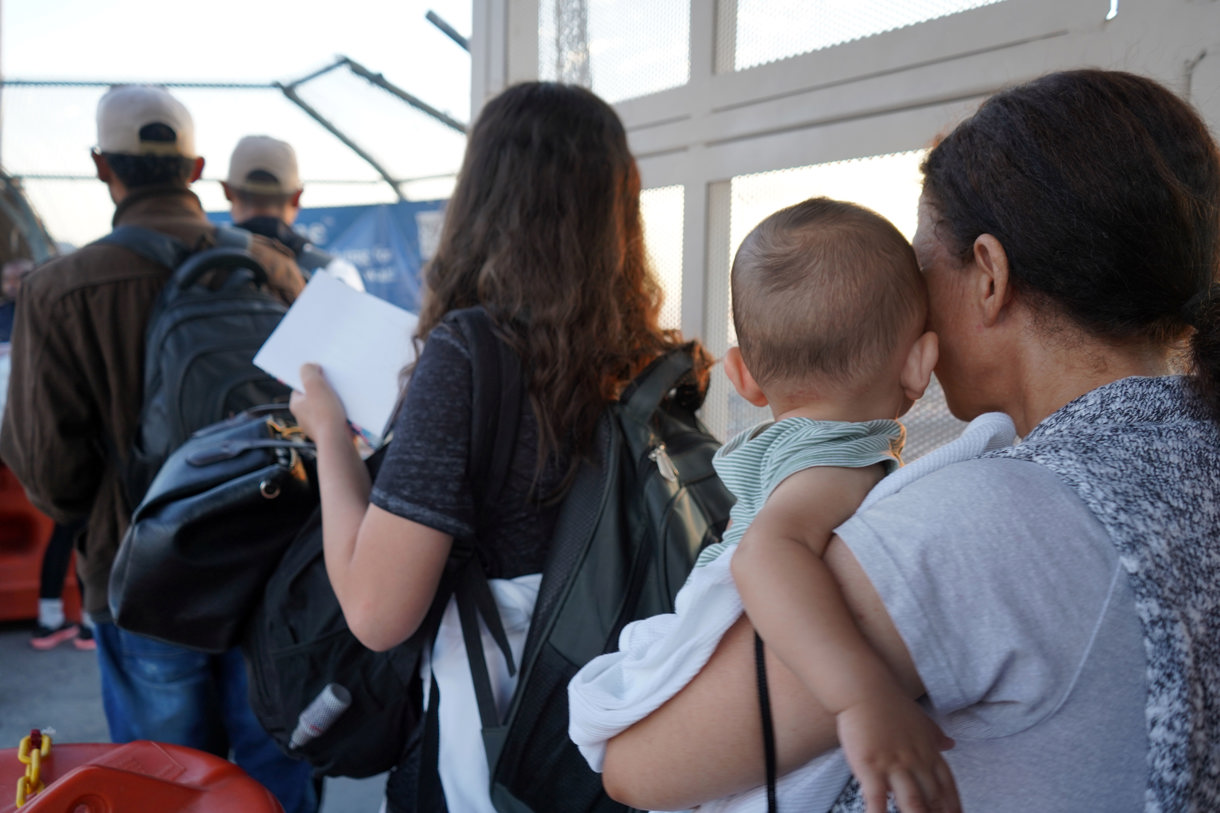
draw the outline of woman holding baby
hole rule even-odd
[[[936,372],[952,412],[966,421],[994,411],[1012,416],[1019,443],[932,471],[839,525],[825,557],[862,632],[910,694],[957,744],[945,754],[965,811],[1208,810],[1220,807],[1220,602],[1220,200],[1220,152],[1206,125],[1190,106],[1153,80],[1121,72],[1086,70],[1058,73],[1000,92],[940,141],[927,157],[914,246],[929,292],[929,325],[941,342]],[[765,778],[752,628],[744,617],[723,640],[703,671],[667,704],[608,742],[603,777],[611,795],[638,808],[680,809],[757,787]],[[836,747],[835,724],[776,658],[765,663],[781,775]],[[849,785],[834,810],[864,810],[863,800]]]

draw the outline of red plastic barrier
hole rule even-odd
[[[17,748],[0,750],[0,813],[152,813],[283,813],[273,794],[237,766],[211,754],[184,747],[144,741],[120,745],[104,744],[52,743],[47,756],[41,760],[40,771],[44,789],[26,796],[24,807],[15,806],[19,781],[27,776],[28,766],[19,761]]]
[[[54,523],[30,504],[19,481],[7,466],[0,465],[0,621],[37,618],[41,562]],[[73,560],[68,569],[63,597],[67,619],[80,621],[80,596],[75,584],[75,565]]]

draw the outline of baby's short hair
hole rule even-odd
[[[845,384],[876,373],[915,323],[921,325],[926,318],[927,294],[913,250],[901,233],[887,220],[871,210],[855,204],[819,197],[777,211],[758,224],[740,245],[731,270],[732,310],[740,350],[748,370],[760,386],[798,384],[816,379]]]

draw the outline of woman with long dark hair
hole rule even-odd
[[[1220,810],[1220,598],[1220,152],[1206,125],[1189,105],[1151,79],[1118,71],[1083,70],[1052,74],[997,94],[941,141],[926,158],[915,250],[929,287],[929,325],[941,342],[936,370],[952,413],[965,420],[996,410],[1013,417],[1020,443],[936,470],[841,524],[825,555],[863,631],[909,691],[957,743],[946,755],[966,811]],[[604,781],[613,797],[646,809],[678,809],[763,784],[764,766],[752,631],[743,620],[684,692],[608,743]],[[778,661],[766,659],[781,774],[836,746],[834,723]],[[834,810],[863,810],[862,800],[848,794]]]
[[[426,293],[415,338],[422,351],[410,372],[405,399],[394,424],[392,441],[374,483],[356,452],[342,406],[319,368],[308,364],[302,371],[304,392],[293,394],[292,410],[317,446],[327,572],[352,632],[371,649],[384,650],[401,643],[419,628],[437,591],[454,539],[476,537],[477,558],[496,589],[506,629],[524,636],[562,495],[581,460],[592,453],[596,422],[607,404],[653,359],[683,343],[677,333],[657,326],[662,295],[646,261],[639,204],[640,178],[620,120],[607,104],[585,89],[549,82],[513,85],[487,104],[474,126],[436,254],[425,270]],[[484,461],[471,459],[472,382],[471,349],[443,318],[452,311],[479,306],[489,314],[497,336],[519,356],[525,381],[520,423],[509,475],[493,505],[480,505],[470,482]],[[441,685],[440,772],[450,811],[491,810],[469,672],[452,687]],[[459,631],[455,642],[443,621],[432,663],[465,657]],[[493,649],[487,653],[500,704],[506,704],[514,685]],[[707,358],[692,342],[702,383],[706,382]],[[469,772],[481,766],[482,782]]]

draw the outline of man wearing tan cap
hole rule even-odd
[[[299,265],[307,277],[317,270],[325,270],[358,290],[364,290],[363,281],[357,269],[351,263],[320,250],[292,228],[300,210],[300,200],[303,190],[294,148],[286,142],[264,135],[250,135],[241,139],[232,153],[227,181],[222,181],[225,197],[230,203],[233,222],[238,227],[276,240],[293,251]]]
[[[318,806],[308,764],[285,758],[258,723],[247,702],[244,664],[239,650],[211,656],[119,630],[109,614],[107,588],[111,568],[132,511],[119,476],[138,424],[142,397],[146,325],[171,271],[123,246],[97,241],[37,268],[24,282],[15,318],[9,398],[0,432],[0,455],[17,476],[34,505],[60,523],[88,519],[78,564],[86,609],[95,625],[104,710],[114,742],[144,739],[182,744],[228,756],[275,793],[288,813],[312,813]],[[216,231],[188,186],[200,176],[205,160],[195,152],[193,123],[188,110],[162,87],[131,85],[112,87],[100,100],[97,113],[98,141],[91,158],[116,207],[112,224],[142,226],[198,249],[215,244]],[[273,292],[287,303],[305,286],[291,255],[274,242],[256,237],[249,248],[267,269]],[[173,614],[172,597],[168,597],[164,612]]]

